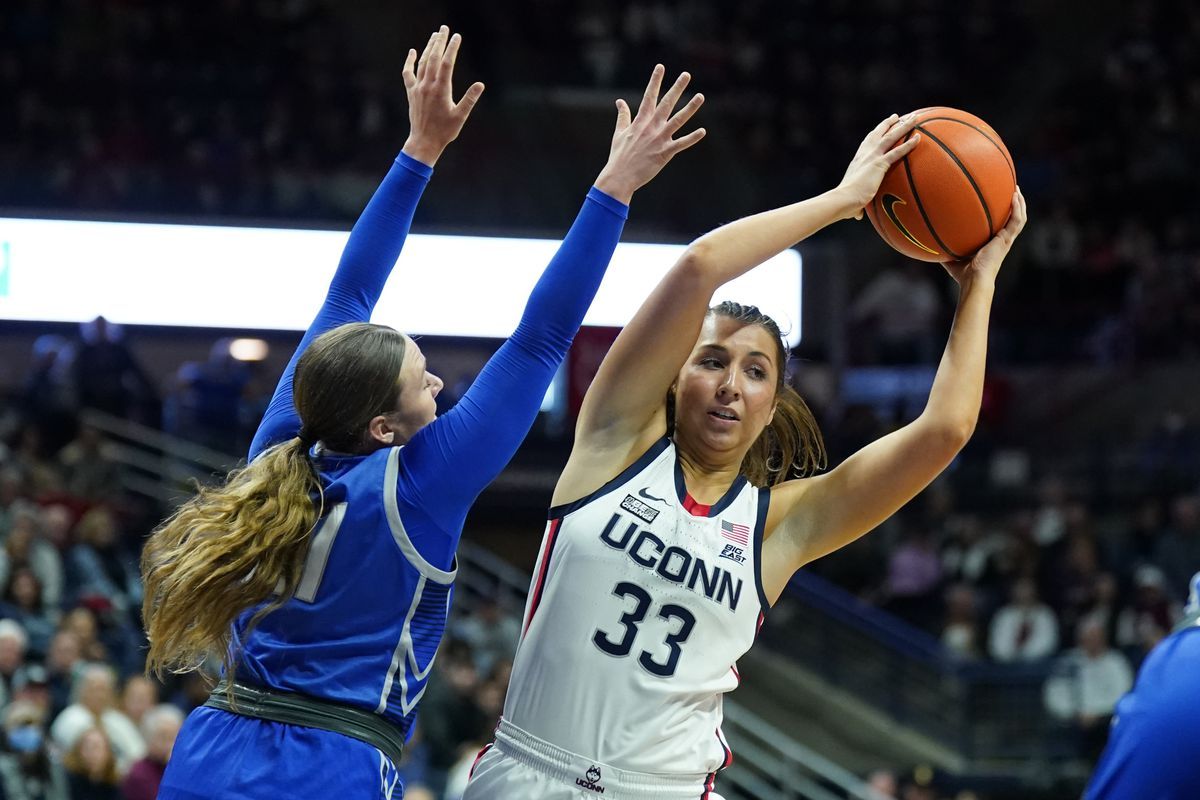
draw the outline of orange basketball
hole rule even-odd
[[[913,150],[888,170],[877,194],[865,210],[876,230],[888,244],[903,254],[919,260],[937,262],[967,259],[991,239],[1008,220],[1016,183],[1014,164],[1002,140],[990,126],[970,113],[947,107],[920,108],[916,130],[922,138]]]

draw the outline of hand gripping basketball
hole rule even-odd
[[[897,145],[917,125],[917,117],[914,112],[903,117],[893,114],[882,121],[864,138],[850,164],[838,188],[848,195],[853,205],[853,218],[862,219],[864,207],[874,198],[884,177],[892,166],[918,145],[921,137],[917,134]]]

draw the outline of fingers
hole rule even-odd
[[[455,107],[465,118],[471,111],[479,100],[485,89],[485,85],[481,82],[476,82],[467,89],[463,97]]]
[[[916,133],[906,141],[895,147],[885,153],[885,159],[889,165],[894,164],[900,160],[915,148],[919,143],[921,139],[921,133]]]
[[[416,77],[419,81],[424,77],[429,65],[430,54],[433,49],[440,31],[437,31],[432,34],[423,51],[417,63]]]
[[[899,115],[893,113],[883,120],[872,130],[871,134],[877,136],[883,136],[896,122],[899,118]]]
[[[638,110],[638,116],[644,113],[651,114],[657,102],[661,88],[661,84],[665,69],[662,64],[658,64],[654,68]]]
[[[704,95],[698,93],[692,97],[690,101],[677,113],[668,120],[666,127],[668,134],[672,135],[685,125],[694,115],[704,103],[705,99]]]
[[[437,81],[441,76],[444,63],[444,57],[450,35],[447,25],[442,25],[435,35],[433,47],[429,55],[429,62],[427,66],[427,70],[431,79]]]
[[[1015,239],[1023,229],[1027,221],[1027,209],[1026,202],[1018,186],[1013,196],[1012,210],[1008,221],[1002,230],[1009,242]]]
[[[664,116],[669,116],[678,102],[689,82],[691,77],[689,73],[685,71],[680,74],[657,106],[656,111]]]
[[[886,130],[881,139],[881,143],[885,150],[889,149],[915,129],[918,123],[918,117],[915,112],[906,115],[898,119]]]
[[[438,77],[448,80],[452,77],[462,39],[461,34],[455,33],[450,37],[445,52],[442,57]]]
[[[672,144],[668,151],[671,157],[693,146],[704,138],[707,132],[703,127],[698,129],[676,140],[672,140]]]
[[[415,68],[417,57],[416,49],[409,49],[402,71],[403,81],[406,89],[411,89],[415,85],[417,80],[415,72]]]
[[[618,132],[623,130],[629,126],[631,122],[631,113],[628,104],[621,98],[616,101],[617,113],[616,131]]]

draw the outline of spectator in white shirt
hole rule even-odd
[[[107,665],[92,663],[81,670],[76,681],[74,702],[60,713],[51,726],[51,737],[63,751],[70,752],[83,732],[99,727],[107,735],[117,759],[119,772],[123,775],[131,764],[145,755],[146,745],[138,729],[128,717],[117,708],[116,679],[114,672]]]
[[[989,649],[993,658],[1000,662],[1029,662],[1046,658],[1054,654],[1058,647],[1058,621],[1052,609],[1038,600],[1036,585],[1030,578],[1020,578],[1013,584],[1012,601],[1000,609],[993,618],[989,632]]]
[[[1081,733],[1087,753],[1094,758],[1103,748],[1113,710],[1118,700],[1133,686],[1133,673],[1125,657],[1109,647],[1105,626],[1097,618],[1085,617],[1076,629],[1076,648],[1064,654],[1058,662],[1056,673],[1044,686],[1044,700],[1047,710],[1055,717],[1074,726]]]

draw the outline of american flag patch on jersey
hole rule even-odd
[[[721,533],[724,538],[744,546],[748,545],[750,530],[748,526],[733,523],[723,520],[720,522]]]

